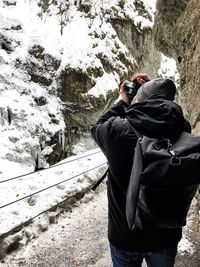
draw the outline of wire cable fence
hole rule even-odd
[[[0,239],[2,239],[9,235],[9,234],[14,232],[18,230],[16,229],[21,229],[22,227],[27,225],[33,220],[43,214],[56,208],[60,205],[64,203],[72,198],[76,197],[76,194],[69,197],[67,197],[63,200],[57,203],[49,208],[42,211],[25,221],[21,223],[4,233],[0,235]],[[108,162],[104,162],[83,172],[79,173],[64,180],[52,185],[33,193],[28,195],[24,197],[11,202],[4,205],[0,207],[0,209],[13,204],[27,198],[54,187],[60,184],[64,183],[77,177],[93,170],[101,167],[108,164],[106,163]],[[95,182],[89,186],[81,192],[77,192],[77,194],[80,193],[84,193],[88,190],[92,190],[94,191],[100,183],[101,180],[101,183],[106,176],[107,176],[108,170],[107,168],[106,170],[102,177],[96,182]],[[95,154],[97,153],[92,153]]]
[[[75,196],[71,196],[67,198],[66,198],[60,202],[41,212],[25,221],[19,224],[10,230],[5,233],[4,233],[0,235],[0,240],[2,237],[2,239],[7,236],[11,233],[18,229],[19,229],[24,226],[27,225],[33,220],[43,214],[48,212],[49,211],[53,210],[53,209],[62,204],[68,200],[74,197]]]
[[[34,195],[38,194],[49,189],[59,185],[73,179],[88,172],[98,168],[106,164],[107,163],[103,163],[99,165],[98,165],[83,172],[70,177],[64,180],[57,183],[44,188],[33,193],[18,199],[8,203],[1,206],[0,205],[0,209],[1,209],[13,204],[30,197]]]
[[[19,224],[10,230],[5,233],[4,233],[0,235],[0,239],[2,239],[9,235],[11,233],[17,230],[17,229],[21,229],[22,227],[27,225],[32,221],[41,215],[50,211],[51,211],[64,203],[69,200],[75,197],[75,195],[71,195],[73,196],[68,197],[54,205],[49,208],[44,210],[36,215],[35,215],[27,220]],[[90,189],[95,190],[97,186],[98,184],[99,186],[99,182],[95,182],[95,183],[91,185],[88,189]],[[102,177],[99,179],[102,181],[104,179],[108,172],[108,170],[106,170]],[[97,166],[91,169],[91,170],[96,168],[98,168],[103,165],[107,164],[108,163],[104,163],[99,166]],[[89,172],[90,170],[89,170],[85,172]]]
[[[0,181],[0,184],[3,183],[18,179],[22,177],[28,176],[32,174],[36,174],[42,172],[42,171],[46,171],[53,168],[58,167],[62,165],[64,165],[71,162],[87,157],[100,153],[103,153],[100,150],[95,152],[94,152],[90,154],[84,155],[78,158],[72,159],[66,162],[64,162],[54,165],[50,166],[50,167],[35,171],[30,172],[25,174],[10,178]]]

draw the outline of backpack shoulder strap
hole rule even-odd
[[[138,139],[142,136],[144,135],[139,131],[139,130],[134,127],[133,126],[129,120],[128,119],[129,124],[136,135]]]
[[[126,198],[126,216],[129,228],[129,229],[133,229],[135,220],[137,205],[139,197],[140,185],[140,178],[143,168],[143,159],[142,154],[141,147],[138,141],[137,142],[134,155],[132,167],[130,177]],[[138,139],[142,136],[137,133]]]

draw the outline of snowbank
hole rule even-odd
[[[24,245],[30,240],[38,235],[42,231],[46,230],[49,224],[55,221],[55,218],[59,212],[59,209],[56,213],[56,207],[60,204],[65,204],[65,200],[73,196],[74,197],[79,193],[84,193],[101,178],[107,167],[106,158],[98,148],[75,156],[70,157],[47,169],[7,181],[1,181],[0,194],[0,207],[1,211],[0,215],[1,225],[0,236],[4,238],[0,245],[0,256],[3,257],[12,245],[18,243]],[[53,207],[54,212],[46,212]],[[24,232],[23,230],[22,224],[26,225]],[[35,220],[30,221],[31,217]],[[19,232],[16,234],[13,232]]]

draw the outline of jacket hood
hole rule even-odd
[[[191,132],[191,127],[189,123],[185,119],[183,115],[182,108],[177,104],[173,102],[168,100],[158,99],[150,99],[152,100],[145,101],[131,105],[126,112],[126,117],[133,127],[133,128],[146,135],[151,137],[160,136],[167,137],[179,135],[181,131]]]

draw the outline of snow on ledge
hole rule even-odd
[[[118,88],[119,86],[119,76],[116,74],[115,76],[113,73],[107,74],[109,73],[103,73],[105,74],[101,77],[99,77],[96,79],[96,83],[95,86],[90,89],[87,93],[89,95],[94,95],[95,97],[99,97],[101,95],[106,96],[106,93],[110,90],[114,90]]]

